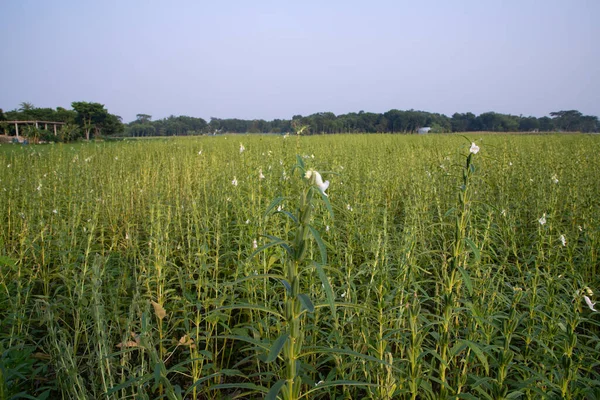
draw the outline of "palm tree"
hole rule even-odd
[[[20,105],[19,111],[24,112],[29,111],[34,109],[36,107],[30,102],[21,102]]]

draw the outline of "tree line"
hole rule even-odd
[[[109,113],[105,106],[99,103],[79,101],[71,103],[72,109],[66,109],[62,107],[53,108],[39,108],[28,102],[21,103],[19,108],[14,110],[5,112],[0,108],[0,130],[3,134],[11,136],[17,135],[15,125],[5,121],[38,121],[59,122],[63,123],[57,131],[56,135],[51,131],[33,125],[21,126],[19,130],[20,135],[38,141],[61,141],[65,142],[83,139],[89,140],[94,137],[111,136],[123,134],[125,127],[120,116]]]
[[[550,112],[550,117],[519,116],[490,112],[483,113],[477,116],[472,113],[456,113],[449,117],[442,114],[411,110],[394,110],[383,113],[360,112],[337,115],[331,112],[317,113],[307,116],[296,115],[289,119],[276,119],[269,121],[261,119],[247,120],[233,118],[225,119],[212,117],[208,123],[201,118],[182,116],[178,117],[172,116],[154,122],[149,114],[138,114],[136,120],[126,125],[125,134],[129,136],[159,136],[228,133],[272,133],[281,134],[295,131],[300,127],[305,128],[305,133],[312,134],[357,133],[416,133],[421,128],[428,127],[432,133],[466,132],[477,131],[506,132],[596,132],[600,131],[600,124],[596,116],[584,115],[576,110]]]
[[[393,109],[383,113],[361,112],[336,115],[331,112],[315,113],[307,116],[295,115],[290,119],[276,119],[269,121],[261,119],[248,120],[232,118],[227,119],[212,117],[209,122],[201,118],[186,116],[171,116],[153,121],[150,114],[137,114],[136,119],[124,125],[120,116],[110,114],[102,104],[90,102],[73,102],[71,111],[61,107],[53,108],[36,108],[30,103],[21,103],[20,108],[12,111],[3,112],[0,108],[0,128],[8,135],[15,135],[15,126],[1,121],[20,120],[36,120],[64,122],[57,135],[34,126],[27,126],[22,136],[36,137],[44,140],[67,141],[106,136],[146,137],[151,136],[173,136],[230,133],[265,133],[282,134],[297,131],[301,128],[305,134],[362,133],[417,133],[419,129],[427,127],[431,133],[467,132],[476,131],[507,132],[599,132],[600,124],[597,116],[585,115],[576,110],[566,110],[552,112],[547,116],[539,118],[532,116],[518,116],[493,112],[488,112],[477,115],[470,112],[464,113],[456,113],[449,117],[443,114],[414,110],[399,110]]]

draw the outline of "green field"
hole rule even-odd
[[[340,135],[307,137],[239,136],[231,136],[35,146],[0,145],[0,399],[28,396],[52,399],[221,399],[278,397],[288,399],[481,399],[600,398],[600,315],[586,304],[600,299],[600,137],[585,135],[544,136],[472,135]],[[311,168],[331,182],[325,198],[304,174]],[[482,149],[476,155],[468,152],[473,141]]]

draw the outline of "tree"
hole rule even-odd
[[[545,116],[538,119],[540,132],[541,131],[546,132],[548,132],[555,130],[553,120],[549,117]]]
[[[145,114],[137,114],[136,117],[136,122],[142,124],[148,123],[151,121],[152,117],[151,115]]]
[[[89,140],[92,129],[97,133],[100,131],[102,125],[108,117],[108,112],[104,107],[104,105],[98,103],[78,102],[73,102],[72,105],[73,109],[77,112],[77,116],[76,121],[85,132],[86,140]]]
[[[519,125],[519,131],[524,132],[529,132],[539,130],[540,126],[540,124],[539,120],[535,117],[529,116],[531,117],[524,117],[520,118]]]
[[[457,113],[453,114],[450,122],[451,124],[451,130],[454,132],[464,132],[471,131],[475,130],[476,124],[475,125],[476,116],[470,112],[465,113]]]
[[[569,110],[567,111],[561,111],[551,112],[550,115],[553,118],[555,127],[563,131],[571,132],[580,130],[580,125],[582,116],[582,113],[576,110]]]
[[[122,122],[122,117],[111,114],[107,114],[103,121],[95,126],[95,134],[98,135],[102,134],[107,135],[112,135],[118,133],[124,132],[124,126]]]
[[[21,102],[20,105],[19,111],[24,112],[26,112],[34,109],[36,107],[30,102]]]
[[[600,126],[598,119],[598,118],[599,117],[586,115],[581,117],[579,127],[581,132],[589,133],[592,132],[596,132],[599,130]]]

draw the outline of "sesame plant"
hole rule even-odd
[[[282,263],[281,277],[278,279],[285,288],[282,313],[280,315],[284,321],[284,330],[273,343],[265,360],[272,363],[281,353],[285,365],[282,379],[274,383],[266,398],[274,398],[281,392],[283,400],[295,400],[301,398],[302,384],[302,365],[303,347],[306,325],[301,322],[306,313],[314,313],[315,307],[310,296],[301,290],[301,275],[310,273],[310,270],[316,270],[323,286],[329,298],[329,303],[335,313],[329,282],[322,267],[327,263],[326,248],[317,229],[312,224],[312,214],[315,208],[315,194],[319,195],[333,217],[333,212],[325,191],[329,185],[329,181],[323,181],[320,172],[306,168],[302,157],[297,157],[297,163],[293,170],[298,170],[307,183],[307,187],[301,192],[297,213],[293,214],[280,208],[280,204],[284,198],[279,196],[269,206],[265,214],[266,217],[279,206],[279,210],[275,212],[290,218],[293,227],[288,233],[289,239],[268,235],[269,242],[257,249],[255,254],[277,245],[283,249],[284,257]],[[316,241],[321,256],[319,262],[306,259],[309,252],[311,238]]]
[[[592,135],[467,135],[468,145],[462,135],[306,135],[289,137],[247,135],[18,146],[0,144],[0,398],[181,399],[321,399],[344,398],[397,399],[592,399],[600,397],[600,315],[598,311],[600,227],[600,186],[598,181],[600,138]]]

